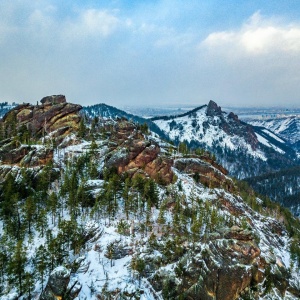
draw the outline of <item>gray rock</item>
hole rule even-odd
[[[70,279],[70,271],[66,268],[62,266],[55,268],[51,273],[46,287],[39,299],[40,300],[56,300],[63,297],[67,291],[67,287],[69,283]]]

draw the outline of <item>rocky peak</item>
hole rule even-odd
[[[218,104],[211,100],[210,99],[210,103],[209,101],[207,108],[206,113],[207,116],[215,117],[213,116],[221,116],[222,114],[222,112],[221,107],[217,105]]]
[[[22,164],[33,166],[43,164],[52,158],[52,149],[43,147],[37,148],[34,150],[40,150],[33,153],[34,148],[31,144],[45,144],[46,138],[51,139],[52,143],[59,143],[69,133],[78,129],[81,118],[78,112],[83,108],[79,105],[67,103],[64,95],[44,97],[41,101],[43,105],[22,104],[14,108],[7,113],[0,122],[0,127],[2,130],[2,137],[0,153],[0,158],[3,163],[12,164]],[[35,162],[31,159],[35,156]]]
[[[233,120],[237,122],[240,122],[237,115],[232,112],[231,111],[228,115],[228,118]]]
[[[52,105],[66,103],[67,101],[66,102],[66,97],[63,95],[50,95],[52,96],[47,96],[42,98],[40,101],[43,105]]]
[[[220,117],[220,128],[229,135],[234,136],[232,135],[236,135],[242,137],[250,144],[252,149],[255,150],[257,147],[258,141],[254,131],[252,127],[244,123],[239,120],[237,115],[232,112],[231,111],[225,119],[222,113],[221,107],[217,105],[214,101],[210,100],[210,101],[207,107],[206,115],[208,116],[215,117],[215,116]]]
[[[109,168],[113,167],[117,168],[118,172],[121,173],[126,172],[132,176],[139,174],[145,177],[149,177],[156,180],[164,181],[164,183],[169,183],[173,181],[174,175],[172,168],[173,160],[162,153],[159,144],[151,139],[145,138],[143,134],[138,129],[136,125],[126,120],[119,119],[114,125],[113,131],[111,129],[110,140],[111,142],[109,151],[106,155],[105,162],[105,167]],[[104,128],[109,128],[109,123]]]
[[[40,101],[44,104],[43,106],[37,105],[26,104],[20,105],[16,107],[10,111],[4,116],[2,121],[2,125],[6,125],[10,122],[14,122],[17,129],[22,127],[24,125],[30,131],[36,134],[40,134],[43,130],[48,133],[58,129],[62,127],[67,126],[72,129],[79,127],[76,125],[80,122],[80,117],[78,113],[82,107],[79,105],[68,103],[66,101],[65,96],[59,95],[57,96],[49,96],[45,97]]]

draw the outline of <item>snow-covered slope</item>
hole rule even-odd
[[[16,107],[17,104],[15,103],[10,104],[7,102],[3,102],[1,103],[0,104],[0,118],[1,118],[9,111],[15,107]]]
[[[291,143],[291,144],[295,144],[296,142],[300,141],[300,117],[298,116],[290,116],[286,117],[279,118],[265,119],[256,119],[248,120],[248,123],[253,125],[254,126],[259,126],[264,127],[270,130]]]
[[[143,132],[139,126],[124,120],[115,121],[99,119],[97,122],[82,124],[78,130],[74,127],[71,132],[56,137],[58,143],[51,143],[54,131],[39,138],[30,134],[23,143],[11,143],[16,137],[8,138],[1,142],[2,156],[8,153],[9,161],[0,161],[0,264],[0,299],[50,299],[77,299],[132,299],[151,300],[164,299],[219,300],[260,299],[297,300],[300,294],[299,266],[300,258],[299,238],[300,223],[285,210],[265,199],[258,198],[252,190],[226,176],[224,169],[205,155],[183,154],[151,132]],[[18,151],[27,141],[33,151],[31,161],[25,160],[26,152]],[[43,153],[50,152],[50,156],[38,155],[37,150]],[[61,278],[56,282],[54,276]]]
[[[293,150],[283,138],[280,138],[268,130],[260,127],[254,127],[239,120],[234,113],[226,114],[215,102],[211,101],[208,105],[203,106],[181,115],[168,117],[158,117],[151,119],[170,139],[176,142],[184,142],[193,147],[201,147],[214,153],[219,161],[227,168],[231,174],[240,178],[256,175],[280,166],[280,161],[284,164],[293,165],[293,160],[296,156]],[[253,168],[248,164],[251,160],[257,164],[257,168]],[[275,157],[279,162],[277,166],[273,164]]]

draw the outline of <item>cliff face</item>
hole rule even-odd
[[[65,102],[64,96],[50,96],[40,105],[23,104],[14,108],[6,114],[0,122],[0,126],[3,140],[0,143],[0,158],[4,164],[16,164],[24,166],[34,166],[46,164],[53,156],[53,145],[60,143],[63,138],[69,133],[77,130],[81,118],[79,114],[81,106]],[[52,143],[50,148],[47,144]]]
[[[171,169],[173,163],[172,159],[161,153],[161,149],[155,140],[146,140],[144,136],[132,123],[125,120],[121,120],[116,124],[115,124],[110,137],[110,146],[105,161],[105,165],[107,168],[116,167],[119,173],[127,172],[133,176],[139,174],[156,180],[161,179],[167,184],[172,182],[174,175]]]
[[[53,97],[53,102],[46,101],[44,104],[38,105],[25,104],[17,106],[5,115],[1,123],[2,126],[11,125],[11,123],[15,122],[15,126],[19,129],[23,126],[27,126],[25,127],[34,134],[38,136],[42,134],[50,133],[62,127],[66,127],[66,131],[78,128],[78,124],[80,120],[80,116],[78,114],[82,107],[78,105],[65,102],[59,102],[60,97],[56,103],[56,99],[57,98]]]

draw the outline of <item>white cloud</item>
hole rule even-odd
[[[107,36],[111,34],[116,28],[119,22],[118,18],[111,14],[106,11],[93,9],[89,9],[84,12],[81,17],[81,24],[87,33],[94,34],[99,34],[103,36]]]
[[[291,54],[300,53],[300,24],[292,24],[282,25],[271,19],[265,19],[257,12],[245,23],[244,23],[240,29],[233,31],[226,31],[214,32],[208,35],[206,39],[202,42],[200,46],[208,47],[210,50],[229,54],[228,51],[235,54],[258,55],[263,55],[280,52],[282,53]]]
[[[73,39],[91,36],[107,37],[114,33],[121,21],[113,14],[106,10],[88,9],[81,12],[76,20],[71,20],[65,24],[64,33],[67,37]]]

